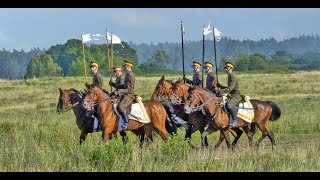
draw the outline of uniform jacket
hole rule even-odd
[[[117,88],[120,90],[118,90],[120,97],[121,95],[128,96],[129,96],[133,98],[135,97],[135,93],[134,89],[135,83],[135,77],[133,73],[134,72],[128,71],[125,76],[124,83],[119,85]]]
[[[102,89],[103,85],[102,76],[101,77],[100,73],[96,73],[95,75],[94,73],[93,80],[94,81],[92,81],[94,85]]]
[[[193,76],[192,81],[188,79],[186,79],[186,83],[191,84],[195,86],[201,86],[202,84],[202,82],[200,78],[199,72],[195,72]]]
[[[206,83],[206,87],[205,88],[211,91],[212,91],[212,87],[215,85],[216,85],[217,82],[216,77],[213,72],[208,72],[210,73],[207,73]]]
[[[232,106],[236,105],[241,99],[241,95],[240,93],[238,80],[234,74],[229,74],[228,77],[228,87],[226,87],[220,90],[221,93],[228,93],[228,97],[230,98],[229,105]]]

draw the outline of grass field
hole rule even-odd
[[[85,89],[83,77],[66,77],[7,81],[0,79],[0,171],[5,172],[115,172],[121,171],[138,172],[188,172],[192,171],[205,172],[320,172],[320,110],[320,72],[316,71],[306,72],[262,74],[238,74],[242,93],[256,99],[273,101],[277,103],[282,111],[282,116],[277,121],[269,122],[268,127],[274,133],[277,145],[276,149],[272,151],[270,142],[268,138],[263,140],[258,150],[248,147],[248,138],[244,135],[240,138],[238,147],[233,151],[227,150],[224,142],[218,149],[214,149],[214,145],[217,141],[219,136],[218,132],[209,135],[209,149],[201,149],[200,132],[193,133],[192,142],[197,148],[191,148],[188,143],[184,141],[185,129],[179,129],[178,135],[166,141],[162,140],[159,135],[155,134],[154,141],[150,146],[139,148],[137,137],[128,131],[129,143],[123,146],[121,139],[109,141],[105,144],[100,144],[101,132],[90,134],[83,145],[78,145],[80,132],[75,123],[75,117],[72,110],[61,115],[56,114],[56,110],[59,94],[58,88],[66,89],[73,88],[80,90]],[[149,99],[160,77],[137,77],[136,82],[137,93],[144,99]],[[226,74],[221,74],[218,79],[221,84],[226,85]],[[253,138],[255,142],[261,135],[259,129]],[[109,79],[104,78],[105,88],[109,90],[108,83]],[[166,76],[166,79],[177,80],[178,76]]]

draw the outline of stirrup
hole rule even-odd
[[[130,129],[129,125],[130,126],[127,122],[126,124],[120,126],[122,127],[122,131],[124,131]]]

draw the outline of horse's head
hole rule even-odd
[[[193,87],[188,89],[188,95],[184,108],[185,112],[188,114],[192,112],[201,110],[204,108],[208,111],[209,111],[211,115],[215,114],[220,107],[221,102],[220,98],[215,96],[212,92],[206,89],[199,87]]]
[[[174,83],[168,80],[165,80],[164,75],[163,75],[161,79],[159,81],[152,95],[152,100],[156,100],[161,99],[162,96],[167,96],[167,97],[172,94],[172,87],[174,84]]]
[[[81,96],[80,92],[79,92],[74,89],[66,90],[62,90],[60,87],[59,89],[60,94],[59,97],[57,107],[57,112],[58,114],[62,114],[64,112],[68,110],[74,105],[73,103],[79,102],[81,100]],[[77,97],[78,97],[77,99],[75,98],[72,99],[71,95],[73,94],[77,94],[76,98]],[[75,102],[72,102],[73,101]]]
[[[198,94],[197,89],[196,87],[190,87],[188,90],[188,92],[184,107],[184,109],[185,113],[190,114],[195,107],[199,106],[201,102],[201,98]]]
[[[94,105],[95,107],[97,100],[98,102],[98,99],[96,91],[97,87],[96,87],[92,84],[85,84],[87,89],[87,91],[83,99],[83,103],[82,103],[84,108],[87,112],[95,110],[94,109]]]
[[[183,79],[181,79],[179,78],[172,87],[173,91],[172,95],[170,97],[170,102],[174,103],[175,104],[180,104],[185,102],[187,98],[188,92],[188,90],[190,86],[184,83]]]

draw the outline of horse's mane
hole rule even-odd
[[[166,81],[172,84],[173,86],[174,84],[175,83],[171,80],[164,79],[166,80],[163,81]]]
[[[70,88],[71,91],[73,91],[82,96],[84,94],[82,93],[76,89],[74,88]]]
[[[173,89],[176,89],[178,83],[179,84],[183,84],[187,86],[189,90],[191,86],[192,87],[191,85],[190,87],[190,85],[183,82],[183,79],[180,79],[176,81],[177,82],[173,84]]]
[[[205,91],[215,96],[216,96],[213,92],[205,88],[203,88],[199,86],[191,86],[190,88],[189,86],[188,93],[191,93],[189,92],[196,89],[200,89]]]
[[[110,93],[106,90],[94,85],[95,84],[89,84],[94,88],[96,88],[100,90],[105,94],[106,94],[107,97],[110,97]]]

